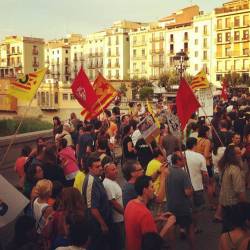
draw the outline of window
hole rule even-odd
[[[145,49],[142,49],[142,56],[145,56]]]
[[[170,34],[170,42],[174,42],[174,35],[172,34]]]
[[[221,81],[222,79],[222,74],[216,74],[216,81]]]
[[[198,27],[196,25],[195,29],[195,33],[198,33]]]
[[[133,49],[133,57],[136,57],[136,49]]]
[[[70,100],[75,100],[75,98],[73,94],[70,94]]]
[[[64,100],[68,100],[68,94],[67,93],[63,93],[62,99]]]
[[[225,26],[226,28],[230,28],[231,26],[231,18],[226,18],[225,21]]]
[[[119,47],[116,47],[116,56],[119,56]]]
[[[171,54],[174,53],[174,44],[170,44],[170,52]]]
[[[204,25],[203,28],[203,34],[205,35],[209,34],[208,33],[207,25]]]
[[[57,50],[57,54],[59,54],[59,50]]]
[[[119,79],[119,70],[116,70],[116,79]]]
[[[188,43],[184,43],[184,52],[187,53],[188,51]]]
[[[119,45],[119,36],[116,36],[116,45]]]
[[[223,34],[219,33],[217,35],[217,42],[222,42],[222,35]]]
[[[146,42],[145,41],[145,35],[143,35],[142,38],[142,43]]]
[[[133,70],[135,73],[136,69],[136,63],[133,63]]]
[[[225,56],[231,56],[231,48],[225,48]]]
[[[188,40],[188,32],[185,32],[184,35],[184,40]]]
[[[231,40],[231,33],[230,32],[226,32],[225,37],[226,42],[230,42]]]
[[[111,48],[109,48],[108,51],[108,56],[111,56]]]
[[[243,30],[243,40],[248,40],[249,38],[249,31],[247,30]]]
[[[218,19],[217,22],[217,29],[222,29],[222,19]]]
[[[204,38],[203,41],[203,47],[206,48],[207,48],[207,38]]]
[[[234,34],[234,39],[235,41],[239,41],[240,37],[240,32],[239,31],[235,31]]]
[[[198,57],[198,51],[195,51],[195,57]]]
[[[68,50],[65,50],[65,53],[68,54]]]
[[[234,18],[234,26],[236,27],[240,26],[240,18],[241,17],[237,16],[235,17]]]
[[[55,92],[54,101],[55,104],[58,104],[58,92]]]
[[[133,38],[133,44],[135,45],[137,42],[137,37],[135,35]]]
[[[198,68],[198,64],[195,64],[195,69],[197,72]]]
[[[142,62],[141,67],[141,69],[142,73],[146,73],[145,70],[145,62]]]
[[[207,60],[207,51],[203,51],[203,60]]]
[[[198,45],[198,39],[195,39],[195,45]]]
[[[111,43],[111,37],[109,37],[108,40],[108,44],[110,47]]]
[[[111,79],[111,70],[109,70],[108,73],[108,78]]]
[[[243,48],[243,54],[244,56],[248,56],[249,54],[249,48]]]

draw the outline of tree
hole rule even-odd
[[[154,92],[152,86],[151,87],[149,86],[145,86],[143,87],[139,90],[139,94],[140,100],[144,100],[143,101],[148,99],[152,99],[152,97]]]
[[[127,88],[125,83],[124,82],[122,83],[121,84],[119,88],[120,93],[124,96],[126,96],[126,93],[128,89]]]
[[[240,74],[239,74],[236,72],[228,72],[228,74],[225,74],[224,78],[222,79],[224,80],[230,85],[228,86],[235,88],[240,82]]]

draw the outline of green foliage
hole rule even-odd
[[[39,131],[43,130],[52,129],[53,125],[50,123],[45,121],[41,121],[40,119],[30,117],[24,119],[22,124],[19,130],[18,134],[26,133],[30,132]],[[14,134],[21,120],[21,118],[18,118],[14,119],[8,119],[0,120],[0,136],[6,136]]]
[[[126,96],[126,93],[128,89],[127,88],[125,83],[121,83],[121,85],[119,89],[120,93],[124,96]]]
[[[141,88],[139,92],[140,100],[145,101],[143,100],[152,99],[153,93],[153,88],[149,86],[145,86]]]
[[[238,73],[236,72],[229,72],[227,75],[226,73],[223,79],[224,80],[229,84],[229,86],[234,88],[235,87],[238,85],[243,84],[244,86],[244,84],[248,86],[250,85],[250,80],[246,78],[245,78]]]

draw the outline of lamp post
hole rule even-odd
[[[188,62],[189,58],[186,53],[185,53],[182,48],[182,50],[180,52],[176,53],[177,54],[173,57],[174,65],[175,67],[177,72],[179,73],[181,79],[183,75],[183,74],[187,68],[188,66],[189,68]]]

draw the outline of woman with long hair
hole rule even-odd
[[[79,214],[84,215],[85,207],[85,206],[81,193],[75,188],[71,187],[63,188],[60,198],[56,201],[56,205],[57,209],[56,210],[53,214],[45,227],[43,231],[43,236],[47,239],[48,239],[52,246],[52,249],[54,249],[58,246],[63,242],[67,244],[69,242],[65,242],[65,239],[67,235],[65,220],[66,217],[71,214]]]
[[[133,127],[130,125],[128,125],[124,127],[122,139],[123,157],[123,158],[125,161],[129,160],[133,160],[137,158],[136,149],[135,149],[132,141],[131,136],[133,132]]]
[[[62,133],[63,127],[62,123],[61,122],[59,117],[58,116],[54,116],[53,119],[53,132],[54,138],[56,134],[58,134]]]
[[[219,203],[222,207],[222,213],[223,231],[225,232],[231,230],[232,226],[226,216],[226,215],[230,213],[231,209],[235,206],[240,202],[244,202],[246,200],[245,193],[245,184],[243,176],[241,172],[240,164],[239,159],[236,154],[235,145],[229,145],[226,149],[221,159],[218,164],[220,169],[221,175],[221,187],[219,199]]]

